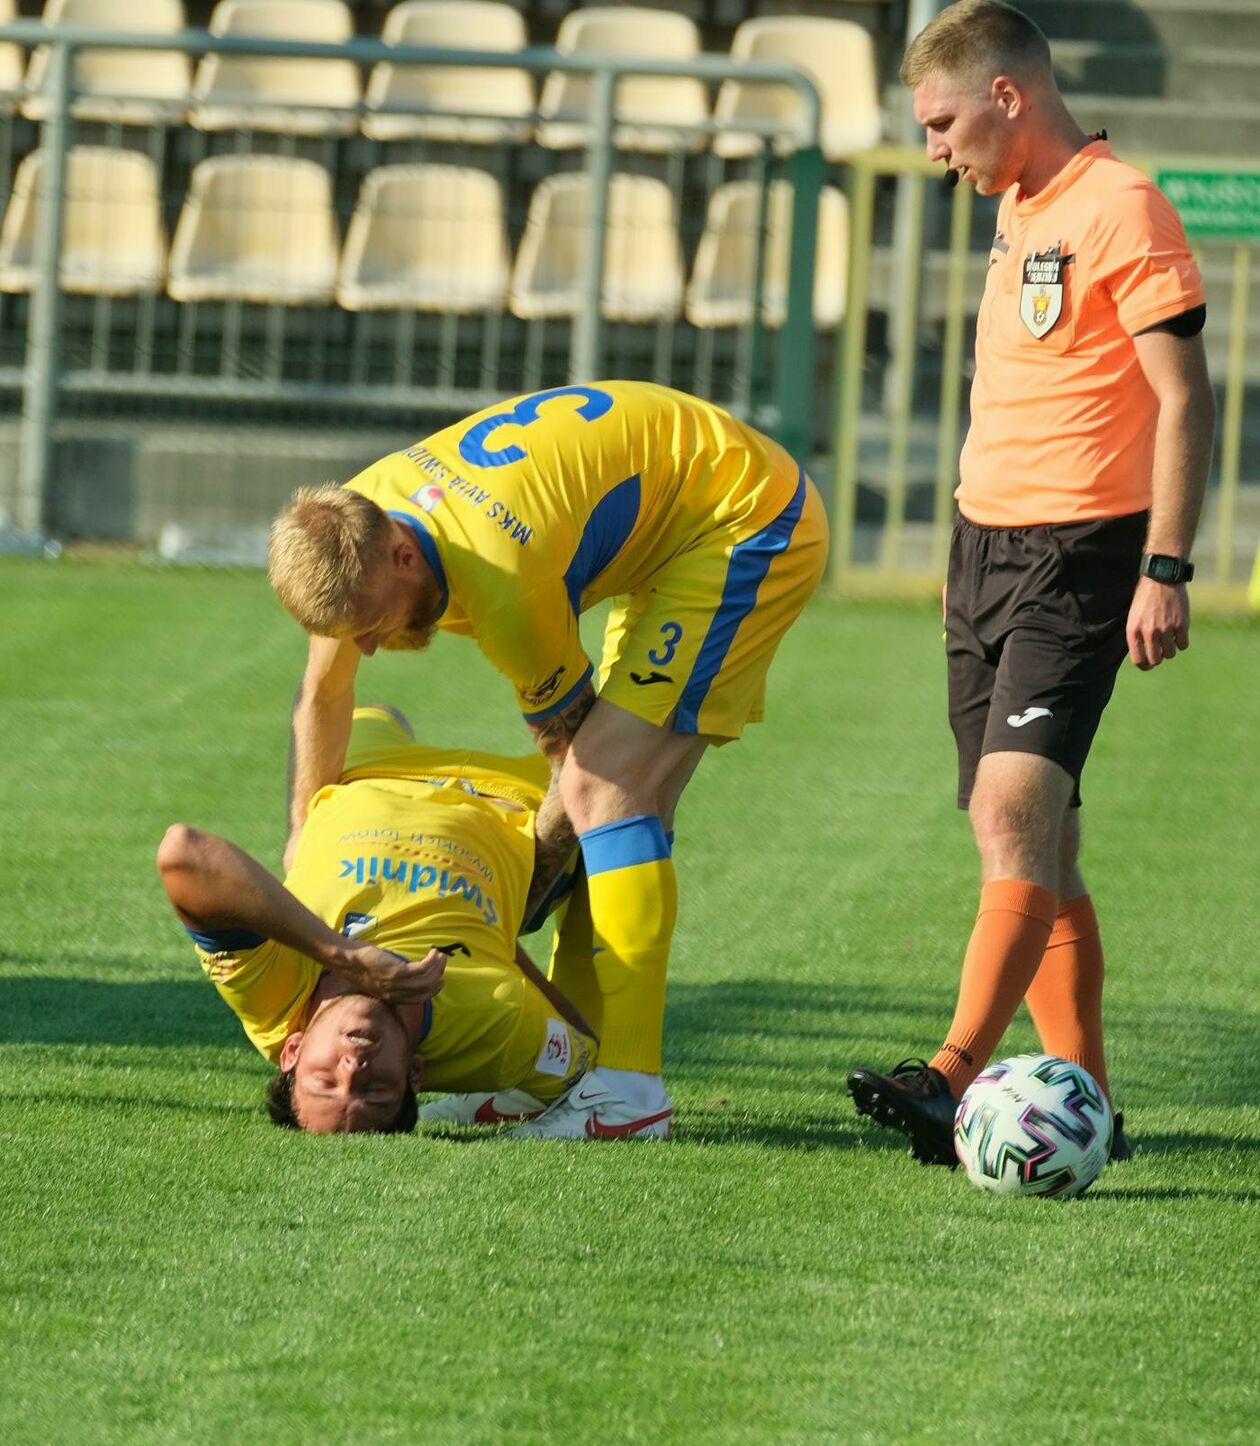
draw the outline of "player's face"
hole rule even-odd
[[[1003,104],[1000,80],[989,92],[979,92],[964,82],[941,75],[931,75],[914,90],[914,115],[925,128],[928,157],[958,171],[960,180],[970,182],[981,195],[1000,194],[1018,178],[1013,129],[1009,121],[1009,112]]]
[[[303,1034],[294,1068],[293,1105],[302,1128],[319,1133],[343,1133],[383,1129],[397,1117],[413,1065],[413,1047],[403,1024],[388,1005],[363,995],[341,995],[321,1009]]]
[[[392,561],[381,568],[371,585],[362,606],[359,619],[352,637],[363,656],[371,656],[379,649],[388,650],[417,651],[429,646],[435,630],[431,617],[431,609],[421,577],[416,571]]]

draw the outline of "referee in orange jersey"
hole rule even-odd
[[[1075,124],[1056,88],[1047,39],[1024,14],[995,0],[961,0],[942,11],[911,43],[901,68],[932,157],[984,195],[1003,194],[978,321],[970,431],[963,451],[946,594],[949,711],[959,756],[959,806],[969,810],[982,865],[979,911],[966,952],[954,1020],[932,1061],[907,1060],[886,1074],[856,1069],[847,1084],[859,1112],[905,1133],[921,1162],[953,1164],[952,1122],[959,1096],[986,1064],[1024,998],[1046,1051],[1084,1065],[1109,1094],[1102,1033],[1103,952],[1095,913],[1078,865],[1080,775],[1125,652],[1141,670],[1154,668],[1188,647],[1190,553],[1206,483],[1215,413],[1202,342],[1205,295],[1178,216],[1157,187]],[[1113,1159],[1130,1152],[1118,1117]]]

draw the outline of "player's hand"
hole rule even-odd
[[[387,1002],[397,1004],[420,1004],[434,997],[443,987],[448,955],[436,948],[429,950],[422,960],[414,961],[372,945],[367,945],[347,950],[334,966],[336,972],[364,993]]]
[[[1131,660],[1141,670],[1149,670],[1189,647],[1190,606],[1185,584],[1169,585],[1143,576],[1138,582],[1127,620],[1126,634]]]

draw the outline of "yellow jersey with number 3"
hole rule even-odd
[[[728,547],[756,534],[787,507],[799,485],[799,468],[779,445],[709,402],[651,383],[604,381],[537,392],[493,406],[380,461],[347,483],[412,529],[445,594],[440,627],[474,636],[491,662],[512,681],[527,721],[537,721],[565,706],[590,679],[592,668],[579,640],[577,616],[595,601],[639,590],[666,563],[711,538]]]

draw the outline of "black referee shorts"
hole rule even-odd
[[[1080,806],[1080,775],[1126,650],[1126,620],[1136,585],[1146,529],[1146,512],[1116,518],[1021,528],[985,527],[959,516],[955,523],[949,563],[946,617],[949,713],[959,757],[958,807],[968,808],[979,759],[989,752],[1014,751],[1036,754],[1059,764],[1075,780],[1073,806]]]

